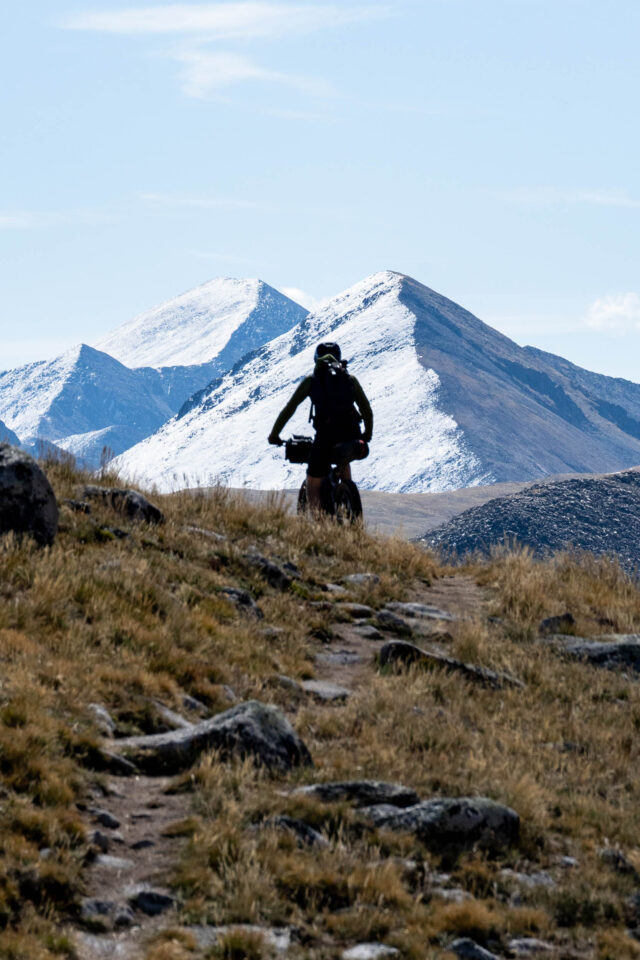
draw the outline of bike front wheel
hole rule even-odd
[[[308,511],[308,497],[307,493],[306,480],[302,484],[298,493],[297,506],[297,512],[299,515],[304,514]]]

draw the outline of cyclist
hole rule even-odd
[[[287,404],[277,418],[268,439],[270,444],[281,445],[280,433],[301,403],[309,397],[312,402],[312,418],[316,434],[309,459],[306,482],[309,507],[316,512],[321,511],[321,487],[323,478],[330,472],[333,448],[338,443],[359,439],[370,442],[373,429],[373,414],[368,399],[356,378],[346,372],[346,362],[341,362],[341,350],[337,343],[325,342],[318,345],[314,356],[315,366],[313,374],[304,378]],[[350,465],[346,462],[339,471],[344,479],[351,479]],[[364,434],[360,427],[360,422],[364,420]]]

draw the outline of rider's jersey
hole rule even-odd
[[[290,400],[278,416],[271,432],[271,436],[278,436],[286,424],[303,401],[311,397],[313,377],[308,375],[299,385]],[[373,413],[367,397],[357,379],[349,374],[353,391],[354,401],[364,422],[364,429],[363,440],[370,442],[373,429]]]

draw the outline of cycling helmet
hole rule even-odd
[[[328,355],[332,356],[337,361],[341,361],[341,351],[339,345],[333,342],[325,342],[318,345],[315,351],[314,360],[316,362],[320,359]]]

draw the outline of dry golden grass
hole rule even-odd
[[[510,673],[526,682],[525,689],[483,690],[441,670],[379,675],[372,667],[369,680],[340,709],[300,701],[266,682],[275,673],[300,679],[314,675],[314,656],[332,634],[333,616],[309,604],[326,596],[321,587],[359,569],[378,573],[381,583],[351,590],[352,598],[375,605],[407,596],[443,574],[431,557],[409,543],[289,516],[277,499],[260,507],[220,489],[205,497],[185,492],[160,499],[168,521],[160,527],[135,526],[106,506],[94,506],[90,516],[62,508],[60,534],[50,550],[5,536],[0,548],[0,956],[21,960],[73,956],[71,917],[82,891],[87,841],[76,803],[101,775],[94,771],[99,736],[88,704],[103,703],[126,732],[151,732],[157,722],[153,698],[179,710],[183,693],[194,695],[213,712],[228,708],[224,687],[283,706],[312,752],[316,768],[273,779],[247,763],[224,763],[209,755],[175,785],[185,796],[185,819],[174,829],[186,838],[172,881],[182,901],[182,922],[294,925],[300,930],[306,956],[334,958],[342,945],[377,939],[398,947],[405,958],[441,957],[451,937],[465,935],[503,949],[512,936],[539,935],[583,956],[633,958],[640,953],[626,932],[625,902],[636,881],[602,864],[597,851],[615,845],[640,867],[639,685],[627,677],[563,661],[534,639],[541,617],[570,611],[583,634],[640,630],[640,590],[611,562],[566,555],[538,563],[526,552],[496,554],[489,562],[462,570],[483,585],[498,624],[479,616],[452,626],[454,655]],[[515,808],[523,820],[519,847],[494,858],[476,851],[444,863],[409,836],[365,830],[352,807],[288,795],[301,781],[366,778],[402,781],[422,795],[486,795]],[[245,557],[251,549],[298,566],[301,580],[286,593],[269,587]],[[291,833],[255,826],[279,812],[302,818],[329,840],[325,849],[300,848]],[[199,956],[193,940],[176,928],[149,945],[149,960],[175,960]],[[211,955],[228,959],[269,956],[257,938],[234,932]],[[248,589],[265,612],[263,622],[241,617],[219,591],[227,585]],[[86,478],[64,462],[46,465],[59,499],[74,497]],[[444,868],[473,899],[452,904],[436,897],[430,871]],[[519,872],[550,870],[556,887],[516,890],[500,873],[506,867]],[[186,527],[216,531],[228,538],[218,543]],[[565,854],[579,858],[579,870],[558,866]],[[108,533],[111,526],[129,534],[121,540]]]

